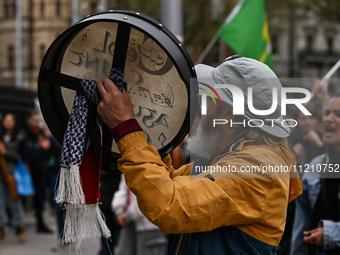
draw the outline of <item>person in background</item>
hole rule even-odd
[[[295,213],[295,200],[288,204],[287,213],[286,224],[285,229],[277,250],[277,255],[288,255],[290,254],[291,244],[291,239],[294,221]],[[301,169],[299,167],[304,164],[303,163],[300,158],[296,153],[290,143],[291,138],[292,139],[296,139],[298,137],[298,133],[296,132],[294,128],[295,122],[292,120],[295,118],[289,115],[286,115],[285,117],[288,127],[289,125],[292,133],[291,136],[287,138],[291,150],[294,154],[297,162],[296,167],[297,169]],[[299,171],[298,172],[300,177],[304,174]]]
[[[27,120],[27,129],[23,133],[24,137],[21,148],[22,148],[22,154],[24,162],[27,164],[31,173],[33,183],[35,191],[34,200],[34,204],[37,222],[36,228],[38,233],[54,233],[46,225],[43,219],[43,215],[44,203],[46,198],[46,194],[45,190],[46,186],[46,179],[47,163],[51,156],[51,141],[45,136],[40,127],[41,120],[41,116],[39,112],[35,110],[31,110],[28,115]]]
[[[60,205],[55,202],[54,197],[54,193],[56,188],[57,180],[58,173],[60,169],[61,146],[52,134],[47,125],[45,124],[43,131],[44,135],[49,139],[51,144],[50,149],[50,157],[47,162],[46,181],[48,185],[47,186],[49,193],[48,198],[50,203],[56,214],[57,221],[58,237],[58,241],[57,245],[51,248],[52,252],[59,252],[62,247],[62,243],[60,239],[62,235],[64,227],[64,210]]]
[[[0,136],[0,240],[5,239],[5,232],[4,227],[7,222],[8,224],[8,217],[6,209],[6,202],[7,200],[12,214],[12,223],[15,228],[19,242],[23,243],[26,242],[26,237],[24,231],[25,217],[22,202],[16,191],[15,182],[9,182],[7,178],[11,175],[12,181],[15,167],[20,156],[20,145],[21,139],[18,133],[18,124],[14,115],[8,112],[4,117],[1,123]]]
[[[111,203],[113,199],[114,194],[118,189],[119,184],[120,180],[120,176],[119,174],[107,171],[101,171],[100,182],[100,187],[101,201],[100,208],[106,220],[106,224],[111,232],[111,240],[107,240],[103,237],[101,237],[101,244],[100,249],[98,255],[115,255],[115,248],[117,244],[118,239],[120,230],[120,225],[114,220],[115,216],[111,209]]]
[[[315,81],[312,87],[312,92],[314,93],[315,97],[317,100],[318,110],[319,116],[322,116],[324,111],[326,108],[331,98],[331,95],[334,95],[334,86],[330,86],[330,78],[326,79],[328,80],[321,82],[323,81],[317,80]],[[316,129],[318,130],[321,134],[323,129],[322,124],[322,120]]]
[[[316,156],[321,154],[325,151],[325,147],[322,138],[322,134],[317,131],[317,128],[319,120],[317,111],[315,105],[311,103],[304,106],[312,115],[305,115],[299,110],[297,110],[294,119],[298,122],[298,126],[300,133],[300,137],[296,137],[290,136],[289,141],[297,156],[299,161],[306,163],[310,162]]]
[[[320,80],[316,80],[313,85],[312,87],[312,91],[317,99],[319,105],[321,106],[322,110],[326,109],[326,108],[331,97],[328,90],[330,81],[330,78],[329,78],[322,84]]]
[[[164,254],[167,240],[165,234],[160,231],[158,227],[151,223],[141,212],[138,207],[136,196],[132,193],[126,184],[125,181],[124,175],[122,175],[119,185],[119,190],[114,195],[112,202],[112,209],[115,213],[118,222],[122,227],[122,229],[119,237],[116,251],[116,255],[149,255]]]
[[[314,254],[331,255],[340,254],[340,213],[339,209],[340,203],[339,191],[340,179],[339,171],[340,167],[340,94],[331,99],[326,107],[323,120],[324,131],[323,138],[323,142],[328,146],[325,153],[314,158],[304,170],[304,174],[302,179],[303,189],[303,195],[299,197],[295,200],[296,206],[296,210],[292,238],[292,244],[291,255],[309,255]]]

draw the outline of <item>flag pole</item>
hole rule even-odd
[[[339,69],[340,65],[340,58],[336,63],[326,74],[319,83],[323,86],[325,86],[326,81]],[[311,96],[312,99],[315,95],[312,91]]]
[[[326,80],[332,76],[338,69],[340,66],[340,58],[335,65],[330,69],[322,79],[320,83],[323,85],[325,84]]]
[[[210,51],[217,41],[219,37],[220,36],[216,33],[209,43],[203,51],[197,60],[195,64],[195,65],[197,64],[201,64],[202,62],[206,57]]]
[[[202,62],[206,57],[214,45],[217,41],[219,37],[218,33],[216,33],[209,43],[203,51],[197,60],[195,64],[201,64]],[[245,0],[239,0],[238,4],[237,4],[226,18],[223,23],[222,25],[229,24],[234,18],[240,10]]]

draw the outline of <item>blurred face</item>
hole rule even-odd
[[[335,97],[330,100],[330,101],[325,111],[325,115],[323,121],[324,128],[324,132],[323,139],[325,144],[327,144],[331,145],[338,151],[340,151],[340,97]]]
[[[30,116],[27,120],[27,124],[31,127],[39,128],[40,121],[41,119],[40,114],[34,114]]]
[[[3,121],[3,125],[4,129],[8,130],[12,130],[15,126],[15,122],[16,124],[14,116],[11,114],[6,114],[4,117]]]
[[[305,115],[300,111],[297,118],[298,125],[302,133],[307,133],[315,129],[317,125],[317,119],[314,117],[310,115]]]

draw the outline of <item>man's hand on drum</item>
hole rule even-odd
[[[102,97],[102,99],[97,108],[98,113],[104,122],[111,130],[121,123],[127,120],[135,118],[132,104],[129,97],[127,93],[124,88],[123,94],[109,78],[105,78],[104,80],[97,83],[98,90]]]

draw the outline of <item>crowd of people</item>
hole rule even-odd
[[[338,196],[339,186],[337,170],[333,170],[334,166],[338,165],[338,160],[340,153],[338,149],[339,143],[338,133],[340,133],[340,127],[337,123],[340,119],[336,113],[340,107],[338,94],[332,95],[328,94],[328,87],[330,80],[323,84],[317,81],[313,84],[312,89],[316,99],[304,106],[312,115],[306,116],[297,108],[294,117],[298,123],[296,128],[298,136],[290,136],[288,140],[297,160],[297,169],[301,178],[303,187],[303,194],[300,196],[288,206],[285,232],[278,248],[277,255],[314,254],[338,254],[340,245],[340,232],[337,232],[337,224],[338,218],[334,215],[340,215],[338,209]],[[321,194],[321,184],[323,186]]]
[[[291,247],[290,254],[339,254],[340,250],[340,230],[339,193],[340,177],[339,173],[340,153],[340,94],[329,95],[327,88],[329,83],[329,79],[326,84],[322,85],[318,80],[314,85],[313,90],[318,100],[317,105],[322,113],[322,121],[320,122],[316,119],[311,121],[312,128],[303,135],[301,130],[301,143],[308,142],[309,146],[303,146],[303,151],[304,155],[313,155],[312,157],[308,157],[302,162],[303,166],[302,185],[303,183],[303,194],[295,200],[295,212],[294,223],[292,228]]]
[[[24,243],[26,241],[25,230],[25,211],[27,208],[29,200],[17,193],[16,188],[17,183],[14,177],[16,167],[22,162],[30,174],[34,189],[33,204],[36,220],[36,231],[39,233],[53,233],[50,227],[45,223],[43,216],[43,212],[46,201],[52,201],[50,196],[47,193],[48,188],[51,188],[51,178],[53,174],[49,167],[49,162],[61,152],[54,149],[56,143],[50,132],[47,132],[47,127],[41,128],[42,121],[40,112],[31,109],[26,119],[27,125],[20,124],[17,117],[14,113],[5,113],[1,118],[0,141],[0,155],[1,159],[0,174],[0,239],[2,240],[6,238],[5,228],[6,224],[11,224],[16,229],[16,233],[20,242]]]

